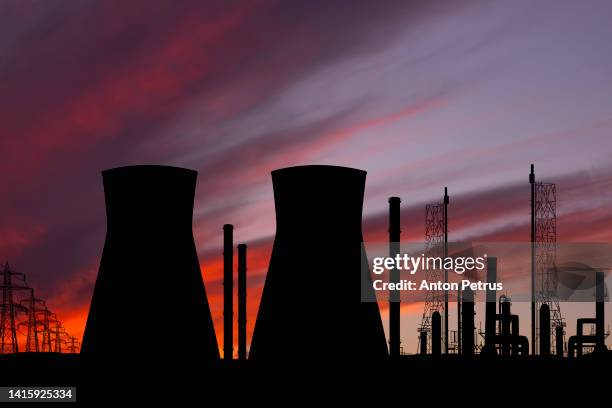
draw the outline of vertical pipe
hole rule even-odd
[[[474,331],[475,327],[474,322],[474,292],[469,288],[463,291],[462,309],[461,313],[463,321],[462,326],[463,333],[462,336],[463,345],[461,349],[464,356],[472,356],[474,353]]]
[[[540,328],[540,335],[539,339],[540,343],[540,355],[545,356],[550,356],[551,338],[550,309],[547,304],[543,304],[540,308],[540,314],[539,318]]]
[[[246,326],[247,320],[246,316],[247,308],[247,278],[246,274],[247,270],[247,244],[239,244],[238,247],[238,360],[246,360],[247,356],[246,345]]]
[[[432,338],[431,355],[441,355],[441,335],[442,337],[441,329],[441,314],[437,311],[432,314]]]
[[[519,337],[519,315],[510,315],[511,327],[511,334],[512,338],[511,347],[511,355],[519,355],[520,351],[520,343],[517,341]],[[529,354],[528,348],[528,344],[527,347],[523,353]]]
[[[519,323],[519,316],[517,315],[510,315],[511,327],[511,332],[510,332],[512,336],[519,336],[519,328],[520,330]]]
[[[494,346],[494,339],[496,332],[495,325],[496,327],[496,293],[494,290],[488,289],[486,293],[485,320],[485,344],[489,352],[493,351]],[[497,257],[487,257],[487,283],[496,283],[497,279]]]
[[[577,326],[576,341],[575,345],[576,349],[576,357],[578,358],[582,357],[583,348],[584,344],[582,339],[583,335],[584,324],[582,320],[583,319],[577,319]],[[573,351],[569,353],[573,355]],[[570,339],[571,341],[571,336]]]
[[[501,334],[505,341],[502,345],[502,355],[506,356],[510,354],[510,346],[508,340],[511,335],[511,304],[509,299],[505,297],[500,298],[501,318]]]
[[[463,336],[462,323],[463,319],[462,315],[463,311],[462,302],[463,304],[462,293],[460,286],[457,291],[457,354],[462,354]]]
[[[228,361],[233,359],[233,225],[229,224],[223,225],[224,237],[223,259],[224,267],[224,278],[223,282],[224,290],[224,360]]]
[[[390,294],[389,315],[390,358],[398,358],[400,354],[400,292],[394,289]],[[390,257],[395,257],[400,252],[400,236],[401,232],[400,223],[400,203],[401,201],[399,197],[390,197],[388,201],[389,203],[389,253]],[[390,281],[394,283],[399,283],[400,279],[400,274],[398,269],[394,268],[390,273]]]
[[[596,339],[597,337],[596,351],[603,351],[607,348],[605,346],[604,321],[604,301],[605,297],[604,272],[596,272]]]
[[[444,189],[444,258],[448,257],[448,207],[449,201],[448,190],[446,186]],[[444,351],[446,355],[448,352],[449,341],[448,334],[449,333],[448,326],[448,317],[449,313],[448,308],[448,290],[445,290],[444,295]],[[448,271],[449,270],[445,269],[444,274],[445,279],[445,283],[448,282]]]
[[[531,243],[531,354],[536,355],[536,307],[535,282],[536,278],[535,255],[535,242],[536,238],[535,229],[535,181],[534,164],[531,164],[531,171],[529,176],[529,180],[531,189]]]
[[[419,350],[421,355],[426,355],[427,353],[427,333],[426,331],[422,331],[421,330],[419,339],[420,341],[420,350]]]
[[[564,335],[563,331],[564,331],[562,326],[556,326],[555,330],[556,350],[556,356],[559,357],[563,357],[564,353],[564,342],[563,335]]]

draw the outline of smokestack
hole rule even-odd
[[[594,351],[603,351],[607,350],[605,345],[604,322],[605,315],[604,314],[605,287],[604,282],[604,272],[596,272],[596,332],[597,344]]]
[[[505,296],[501,296],[500,299],[501,328],[501,335],[507,339],[511,334],[511,304],[509,299]],[[510,345],[506,343],[502,345],[502,355],[510,355]]]
[[[246,266],[247,262],[246,258],[247,248],[247,244],[239,244],[238,247],[238,360],[246,360],[247,356],[246,345],[246,325],[247,321],[246,316],[247,302],[247,281],[246,274],[247,268]]]
[[[494,344],[493,340],[496,333],[496,291],[489,289],[486,292],[485,321],[485,346],[489,352],[494,351]],[[497,283],[497,257],[488,257],[487,262],[487,283]]]
[[[547,304],[543,304],[540,309],[540,314],[539,318],[540,326],[540,355],[546,356],[550,356],[550,351],[551,341],[550,343],[551,336],[550,313],[550,309]]]
[[[389,315],[390,358],[398,358],[400,354],[400,292],[394,289],[390,294]],[[390,197],[388,201],[389,203],[389,255],[394,258],[400,251],[400,236],[401,232],[400,225],[400,203],[401,201],[399,197]],[[394,268],[390,273],[390,282],[399,283],[400,279],[400,271]]]
[[[555,330],[556,352],[556,356],[559,357],[563,357],[564,355],[564,330],[562,326],[556,326]]]
[[[529,180],[531,192],[531,197],[530,201],[531,209],[530,220],[531,228],[530,232],[531,250],[531,354],[536,355],[536,307],[535,282],[536,278],[535,243],[536,238],[535,229],[535,199],[536,201],[535,192],[535,179],[534,164],[531,164],[531,171],[529,175]]]
[[[437,311],[432,314],[432,339],[431,354],[438,356],[441,354],[441,314]]]
[[[444,205],[444,258],[448,257],[448,205],[449,203],[448,188],[445,186],[443,199]],[[448,328],[449,326],[448,321],[449,313],[448,300],[449,298],[447,289],[444,292],[444,350],[445,354],[448,354],[449,344],[449,332]],[[448,281],[448,269],[444,268],[444,282],[447,283]],[[460,345],[460,328],[458,328],[457,336],[459,337],[458,342]],[[460,317],[457,322],[460,324]],[[458,307],[458,314],[460,311]]]
[[[462,351],[462,355],[471,356],[474,354],[474,313],[474,293],[470,288],[464,290],[462,296],[462,328],[463,332],[462,337],[463,344]]]
[[[420,341],[420,354],[422,355],[426,355],[427,353],[427,333],[426,331],[422,331],[421,330],[419,339]]]
[[[233,359],[233,225],[229,224],[223,225],[224,239],[223,260],[224,266],[224,279],[223,283],[224,289],[224,360],[228,361]]]

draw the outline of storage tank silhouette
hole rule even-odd
[[[219,353],[212,320],[192,233],[192,218],[197,172],[180,168],[148,165],[116,168],[103,172],[107,220],[106,238],[83,339],[81,352],[85,357],[98,362],[109,362],[120,358],[122,370],[136,369],[144,372],[146,365],[147,375],[175,376],[166,366],[219,360]],[[130,339],[127,344],[119,338]]]
[[[375,300],[375,296],[367,270],[367,259],[361,255],[363,242],[361,224],[366,172],[350,168],[331,166],[299,166],[272,171],[272,175],[276,212],[276,236],[250,349],[249,359],[262,361],[294,359],[309,362],[333,359],[359,361],[386,358],[388,354],[385,336],[377,302],[360,302],[360,285],[363,299]]]

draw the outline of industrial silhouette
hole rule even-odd
[[[202,370],[212,369],[221,382],[235,374],[239,384],[260,380],[257,369],[283,364],[291,373],[302,373],[304,366],[330,367],[351,372],[349,368],[361,363],[381,363],[391,371],[408,368],[420,373],[434,372],[441,366],[466,370],[479,364],[494,368],[498,361],[510,361],[517,365],[504,366],[505,371],[526,362],[537,367],[574,367],[576,363],[609,361],[604,332],[604,272],[591,270],[596,276],[595,317],[577,319],[577,334],[569,338],[565,358],[565,329],[557,298],[549,294],[556,236],[555,185],[536,183],[532,165],[530,176],[531,189],[532,295],[531,341],[519,332],[519,316],[512,313],[511,297],[488,290],[486,294],[485,331],[478,334],[475,325],[475,296],[471,289],[458,293],[456,338],[450,342],[448,296],[428,294],[418,334],[418,355],[404,355],[401,345],[399,293],[390,292],[388,345],[368,268],[361,229],[362,209],[366,172],[356,169],[320,165],[285,168],[272,172],[277,230],[251,344],[247,354],[246,316],[247,282],[247,244],[237,245],[238,303],[238,359],[234,361],[234,227],[230,224],[223,225],[224,293],[224,364],[217,364],[221,357],[192,233],[192,215],[197,173],[191,170],[162,166],[130,166],[103,171],[107,221],[106,237],[79,357],[68,354],[79,352],[79,339],[68,334],[58,319],[25,283],[25,276],[6,265],[2,268],[1,342],[0,368],[0,381],[19,366],[20,377],[10,377],[13,384],[50,384],[47,369],[52,370],[56,384],[80,384],[85,401],[100,398],[97,388],[123,379],[158,379],[162,381],[201,380]],[[448,191],[445,187],[443,201],[426,206],[426,238],[428,250],[448,256]],[[401,198],[392,196],[389,200],[389,255],[400,253],[401,223]],[[497,258],[488,256],[486,282],[497,283]],[[20,329],[23,334],[27,358],[11,359],[19,350]],[[130,334],[138,345],[129,348],[118,338]],[[479,334],[485,339],[480,350],[475,337]],[[112,378],[102,377],[107,368],[114,370]],[[389,275],[392,282],[400,280],[396,270]],[[585,326],[594,326],[594,332],[585,333]],[[441,277],[441,271],[435,271],[430,277]],[[152,399],[156,395],[137,396]]]
[[[556,212],[556,186],[552,183],[537,182],[533,163],[529,177],[531,191],[531,281],[532,285],[531,320],[531,354],[535,355],[563,357],[565,348],[565,323],[559,307],[559,299],[554,289],[555,281]],[[457,292],[457,331],[450,331],[448,324],[448,291],[428,291],[418,337],[419,354],[439,354],[433,347],[443,340],[445,354],[472,355],[477,347],[474,341],[473,295]],[[529,354],[529,339],[519,334],[519,316],[511,314],[511,299],[503,295],[499,300],[499,312],[496,312],[497,295],[495,291],[488,290],[487,294],[485,332],[481,334],[485,340],[481,353],[483,357],[490,357],[494,355],[525,356]],[[428,253],[434,256],[448,255],[448,195],[446,187],[443,201],[427,205],[425,213],[426,219],[425,239]],[[599,318],[578,319],[577,334],[568,343],[575,355],[580,355],[584,343],[588,349],[605,350],[605,339],[603,313],[603,306],[597,307]],[[497,259],[489,256],[487,267],[487,282],[497,282]],[[433,317],[435,313],[444,316],[443,333],[439,339],[438,332],[434,334]],[[441,280],[441,271],[428,270],[426,279],[432,281]],[[584,335],[582,325],[595,324],[596,335]],[[600,297],[604,294],[602,273],[601,278]],[[444,282],[449,279],[445,273]]]
[[[531,263],[532,273],[531,336],[532,354],[538,354],[538,333],[547,333],[559,327],[564,331],[565,323],[560,309],[559,300],[554,289],[555,283],[551,272],[555,264],[556,230],[556,187],[555,183],[537,182],[535,175],[534,166],[532,163],[529,178],[531,190],[531,240],[532,246]],[[538,317],[538,311],[543,305],[547,306],[550,315],[546,322],[539,322]],[[544,328],[544,323],[550,326]],[[559,353],[563,353],[563,349]]]
[[[358,296],[360,279],[370,279],[369,273],[363,275],[361,270],[367,270],[367,260],[362,255],[363,240],[361,227],[362,209],[366,172],[355,169],[331,166],[304,166],[275,170],[272,174],[276,212],[276,237],[252,339],[249,360],[283,362],[290,355],[303,362],[318,362],[326,360],[350,360],[355,361],[383,359],[388,356],[386,341],[377,302],[360,302]],[[361,285],[363,290],[368,288],[372,291],[361,295],[374,300],[375,295],[371,285]],[[335,339],[349,339],[340,350]]]
[[[224,360],[229,361],[233,360],[234,335],[233,334],[233,317],[234,313],[233,296],[234,265],[233,250],[234,246],[233,235],[234,228],[232,224],[225,224],[223,227],[223,262],[224,276],[223,280],[224,292],[224,307],[223,311],[224,321],[224,341],[223,345],[224,353]],[[247,244],[239,244],[238,247],[238,360],[243,361],[247,360],[247,318],[246,320],[247,308],[246,300],[247,294],[247,279],[246,275],[247,265]]]
[[[583,348],[590,343],[593,347],[593,352],[600,353],[607,351],[605,344],[604,323],[604,301],[605,295],[604,272],[596,272],[596,303],[595,318],[578,318],[577,325],[576,335],[569,338],[568,343],[568,356],[572,358],[575,357],[581,357],[583,353]],[[595,335],[586,335],[584,332],[584,325],[595,324]]]
[[[501,296],[499,300],[499,313],[495,312],[496,300],[496,295],[494,290],[487,290],[485,326],[485,344],[482,351],[483,356],[491,356],[499,354],[505,356],[526,356],[528,353],[528,341],[527,337],[519,335],[519,316],[511,314],[511,299],[505,296]],[[494,283],[497,281],[497,260],[494,256],[487,259],[487,282]],[[472,328],[473,326],[473,316],[472,318]],[[495,329],[499,326],[499,330]]]
[[[439,257],[446,256],[448,249],[448,209],[449,199],[447,187],[445,187],[442,201],[429,204],[425,206],[425,235],[426,251],[429,256]],[[433,314],[437,312],[440,316],[444,313],[444,333],[443,337],[444,351],[446,353],[457,348],[456,342],[451,342],[449,338],[448,322],[448,291],[427,291],[426,298],[424,304],[424,309],[418,330],[421,341],[419,343],[419,350],[421,354],[427,354],[429,349],[433,353],[432,348],[428,341],[428,335],[431,334],[431,338]],[[425,279],[430,282],[434,282],[442,280],[448,282],[448,272],[434,268],[425,270]]]
[[[130,166],[103,171],[107,221],[106,239],[86,325],[81,352],[87,360],[94,365],[120,363],[125,370],[151,375],[166,375],[169,368],[179,365],[191,364],[199,369],[220,358],[212,319],[192,233],[192,216],[197,173],[186,169],[162,166]],[[180,337],[180,347],[160,347],[160,341],[140,341],[136,347],[127,347],[117,340],[117,333],[146,333],[150,336],[159,336],[162,343],[178,341],[173,328],[178,328],[186,334]]]

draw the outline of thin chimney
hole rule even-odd
[[[495,290],[488,289],[486,293],[485,320],[485,343],[487,350],[493,352],[495,349],[495,345],[494,338],[496,334],[496,306],[497,298]],[[487,283],[493,284],[497,283],[497,257],[487,257]]]
[[[604,306],[605,296],[604,272],[596,272],[596,338],[597,340],[596,351],[603,351],[607,350],[605,343],[605,331],[604,327],[605,317]]]
[[[239,244],[238,247],[238,360],[246,360],[247,356],[246,345],[246,326],[247,320],[246,316],[247,310],[247,279],[246,275],[247,269],[247,244]]]
[[[223,251],[224,273],[224,353],[224,360],[228,361],[233,359],[233,225],[229,224],[225,224],[223,227],[224,235],[224,247]]]
[[[390,294],[389,327],[390,337],[389,341],[390,345],[390,358],[398,358],[400,355],[400,298],[399,291],[393,290]],[[400,203],[401,201],[399,197],[389,197],[389,252],[391,257],[395,257],[400,252],[400,236],[401,232],[400,225]],[[400,272],[396,269],[390,270],[390,281],[396,283],[400,282]]]

